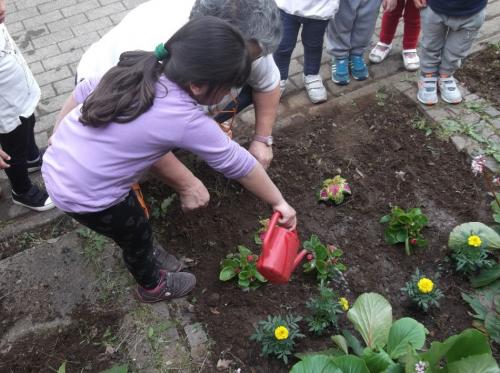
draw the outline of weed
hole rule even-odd
[[[105,237],[87,228],[83,228],[78,231],[78,235],[85,240],[83,247],[83,255],[88,261],[97,265],[97,258],[103,251],[105,245],[107,241]]]
[[[416,129],[424,131],[426,137],[430,136],[433,132],[433,129],[430,124],[424,117],[417,115],[411,122],[411,126]]]

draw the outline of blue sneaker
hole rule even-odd
[[[349,58],[349,65],[351,73],[354,79],[359,81],[366,80],[369,76],[369,74],[367,66],[362,55],[351,55]]]
[[[348,58],[333,58],[331,64],[331,78],[333,82],[339,85],[347,85],[350,81],[349,75]]]

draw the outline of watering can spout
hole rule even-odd
[[[307,254],[308,252],[308,250],[304,249],[302,251],[298,253],[294,261],[293,266],[293,270],[295,270]]]

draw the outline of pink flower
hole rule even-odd
[[[493,185],[497,187],[500,187],[500,176],[495,176],[492,181]]]
[[[472,171],[474,174],[476,176],[483,173],[483,171],[486,161],[486,159],[484,155],[477,155],[479,156],[475,156],[472,161],[471,166]]]
[[[323,188],[320,192],[319,196],[321,200],[326,200],[324,201],[328,200],[328,193],[326,188]]]

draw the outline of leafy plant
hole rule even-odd
[[[412,302],[426,312],[431,307],[439,307],[439,299],[443,297],[443,293],[432,280],[424,276],[417,268],[415,273],[412,275],[410,279],[401,290],[409,297]]]
[[[340,304],[338,295],[331,289],[325,286],[323,282],[319,285],[319,296],[315,298],[311,298],[306,304],[306,307],[311,311],[311,315],[304,319],[308,322],[309,330],[319,335],[323,334],[330,328],[337,328],[337,315],[343,312],[341,302]]]
[[[479,290],[472,294],[462,293],[462,297],[470,306],[475,312],[472,316],[476,319],[473,323],[474,326],[485,332],[498,344],[500,344],[500,282],[497,281],[495,284],[484,289]]]
[[[171,205],[175,199],[177,195],[173,194],[168,197],[162,200],[161,202],[157,200],[153,197],[150,198],[151,210],[151,216],[156,219],[165,217]]]
[[[471,278],[471,285],[476,288],[478,288],[486,286],[494,282],[499,279],[500,279],[500,266],[497,262],[492,268],[483,270],[475,277]]]
[[[258,256],[252,253],[249,249],[241,245],[238,248],[239,253],[234,253],[228,254],[226,258],[221,263],[221,270],[218,278],[222,281],[228,281],[235,277],[238,277],[238,286],[246,291],[257,288],[268,281],[257,271],[256,264]]]
[[[459,225],[452,230],[449,237],[448,246],[453,250],[452,257],[456,263],[456,270],[468,275],[472,274],[481,269],[486,269],[491,268],[495,265],[495,261],[489,258],[491,253],[489,249],[496,249],[500,248],[500,235],[484,224],[477,222],[470,222]]]
[[[84,239],[85,241],[83,248],[83,254],[86,258],[88,260],[92,262],[96,262],[97,258],[96,257],[101,254],[104,249],[106,242],[106,238],[98,233],[88,228],[82,228],[77,231],[78,235]]]
[[[340,204],[344,201],[345,197],[351,195],[351,190],[349,185],[346,180],[339,175],[337,175],[333,178],[324,180],[321,188],[317,195],[318,201],[323,202],[330,202],[336,205]]]
[[[101,373],[127,373],[128,371],[128,365],[124,364],[122,365],[114,365],[109,369],[99,372]]]
[[[254,235],[254,240],[255,244],[260,245],[262,245],[264,238],[265,233],[266,233],[269,228],[269,225],[270,219],[266,218],[268,219],[263,219],[259,220],[260,227]]]
[[[317,277],[319,281],[323,281],[337,278],[340,274],[348,268],[340,261],[343,254],[343,251],[332,245],[323,245],[316,235],[311,235],[310,239],[303,242],[303,247],[310,252],[306,257],[307,261],[303,266],[304,272],[310,272],[316,270],[317,272]]]
[[[495,193],[495,198],[492,202],[491,200],[490,206],[493,214],[493,218],[495,222],[500,224],[500,206],[498,202],[498,201],[500,198],[500,193]]]
[[[303,318],[286,315],[285,317],[281,316],[268,316],[266,320],[259,321],[254,334],[249,338],[261,344],[261,352],[263,356],[268,356],[273,355],[287,363],[288,363],[288,357],[292,354],[296,339],[304,337],[304,335],[300,333],[298,323]]]
[[[299,362],[294,365],[289,373],[310,373],[314,372],[335,373],[370,373],[365,362],[361,358],[352,355],[340,356],[329,356],[316,354],[306,356]]]
[[[406,211],[397,206],[392,208],[390,215],[384,215],[380,220],[380,224],[388,224],[384,234],[386,242],[393,245],[399,243],[405,243],[405,251],[408,256],[411,252],[410,248],[415,246],[422,247],[427,246],[427,243],[420,231],[428,224],[428,218],[422,212],[420,208],[412,208]]]

